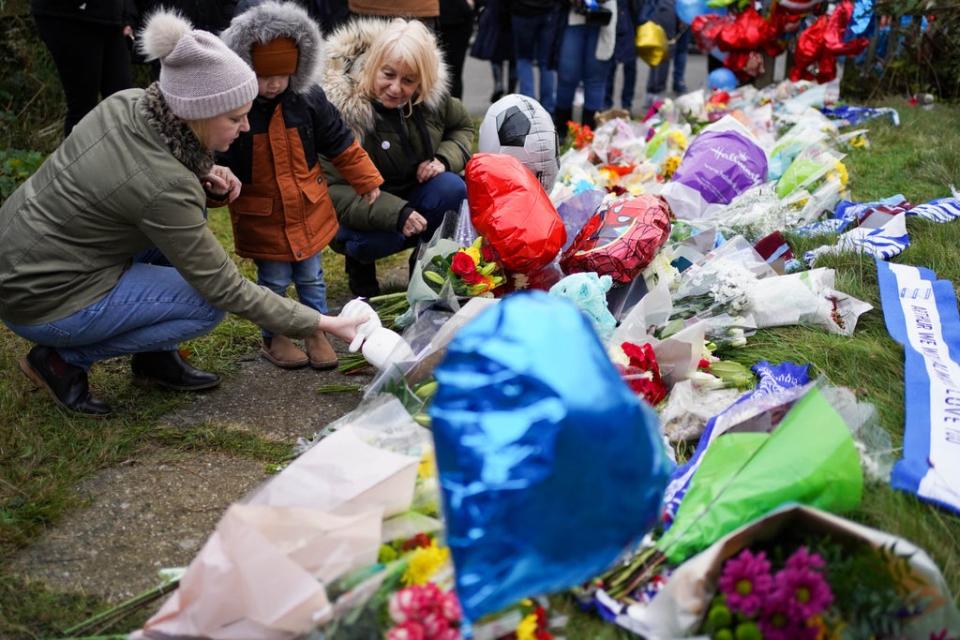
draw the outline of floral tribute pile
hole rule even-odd
[[[323,583],[319,602],[330,602],[318,624],[327,639],[452,640],[459,638],[547,640],[563,633],[563,620],[542,593],[526,593],[498,614],[467,621],[454,587],[456,575],[444,531],[428,411],[439,386],[433,375],[454,333],[503,296],[534,287],[569,299],[591,320],[601,357],[624,382],[627,402],[643,401],[660,415],[662,450],[677,464],[665,492],[658,527],[622,553],[622,560],[587,584],[567,585],[582,606],[641,636],[678,638],[704,636],[720,640],[818,640],[832,638],[948,638],[960,620],[936,567],[922,554],[816,537],[750,545],[726,555],[715,545],[793,502],[839,513],[857,507],[865,471],[872,480],[886,480],[890,465],[866,407],[848,390],[815,380],[804,363],[747,362],[739,349],[763,328],[796,325],[850,337],[870,305],[837,289],[834,270],[816,266],[820,257],[843,249],[887,259],[909,242],[903,220],[909,209],[850,202],[844,153],[867,146],[865,130],[846,131],[822,112],[836,102],[835,87],[803,81],[691,95],[656,103],[643,120],[612,119],[593,129],[573,125],[553,189],[524,195],[537,209],[535,241],[521,242],[529,268],[507,268],[498,237],[475,230],[471,210],[452,217],[417,257],[408,291],[371,302],[402,327],[416,357],[386,366],[368,387],[363,405],[305,445],[303,457],[351,428],[367,450],[395,461],[397,468],[350,497],[351,502],[386,494],[382,524]],[[741,74],[753,74],[752,55],[738,56],[737,29],[762,39],[751,50],[782,47],[783,29],[796,22],[746,10],[694,23],[700,37],[713,36]],[[497,185],[485,184],[496,232],[510,237],[512,223],[531,211],[514,211],[498,200]],[[719,560],[692,596],[683,572],[711,549]],[[835,237],[837,241],[794,256],[789,234]],[[549,451],[521,451],[508,464],[538,463],[537,474],[552,474]],[[636,243],[636,209],[653,210],[649,241]],[[792,410],[821,395],[829,399],[799,420]],[[342,474],[342,460],[334,458],[325,469]],[[818,436],[797,435],[797,423]],[[702,154],[705,135],[717,142]]]

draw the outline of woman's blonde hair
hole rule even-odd
[[[371,98],[376,96],[375,84],[377,73],[388,60],[397,60],[416,74],[420,84],[412,102],[413,105],[421,103],[424,96],[431,93],[438,81],[438,69],[441,62],[436,39],[421,21],[398,18],[391,21],[371,46],[362,74],[360,85],[362,91]]]
[[[207,142],[210,126],[210,118],[206,119],[194,120],[185,120],[186,123],[205,149],[207,148]]]

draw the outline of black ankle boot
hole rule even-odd
[[[553,118],[560,144],[563,144],[567,135],[567,122],[572,120],[572,108],[556,108]]]
[[[54,349],[38,345],[32,348],[25,358],[19,361],[20,368],[38,387],[46,389],[57,404],[67,409],[92,417],[103,417],[111,414],[111,408],[105,403],[94,397],[89,390],[87,373],[84,369],[65,363]]]
[[[216,374],[196,369],[182,359],[178,350],[170,351],[143,352],[134,354],[131,359],[131,365],[135,383],[141,385],[149,385],[153,384],[170,389],[184,391],[195,391],[213,388],[220,384],[220,377]]]
[[[380,290],[376,275],[376,262],[365,263],[355,259],[350,256],[345,256],[345,268],[348,278],[348,285],[352,294],[357,297],[371,298],[380,294]]]
[[[582,123],[584,126],[588,126],[592,129],[596,129],[596,124],[595,117],[596,111],[592,110],[584,109],[582,115]]]

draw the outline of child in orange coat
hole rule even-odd
[[[338,222],[317,157],[324,154],[364,199],[371,203],[379,196],[382,177],[316,82],[321,40],[319,29],[302,8],[291,2],[266,1],[236,16],[221,36],[225,43],[252,66],[258,77],[259,93],[248,116],[250,130],[242,134],[217,161],[233,170],[242,184],[240,196],[230,204],[236,252],[256,261],[258,282],[283,296],[292,281],[301,302],[326,314],[326,293],[320,253],[337,232]],[[321,337],[305,340],[305,353],[287,337],[263,332],[262,356],[280,368],[297,368],[309,365],[320,370],[336,367],[337,357],[329,342]]]

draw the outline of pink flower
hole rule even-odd
[[[810,618],[823,612],[833,601],[833,595],[829,585],[821,573],[812,569],[793,569],[788,567],[775,574],[773,599],[783,603],[791,619],[798,623],[804,623]]]
[[[724,566],[719,581],[720,590],[725,594],[727,604],[732,611],[751,617],[759,613],[773,586],[773,580],[770,574],[770,564],[766,559],[765,552],[760,552],[755,555],[745,548],[738,556],[727,561]]]
[[[459,628],[448,627],[447,629],[436,636],[431,640],[461,640],[462,637]]]
[[[441,633],[450,628],[449,622],[436,612],[430,612],[423,616],[420,620],[426,634],[427,638],[433,639]]]
[[[815,640],[818,633],[816,626],[808,626],[804,623],[798,623],[791,619],[786,602],[772,601],[765,605],[762,618],[758,621],[764,640]]]
[[[388,609],[390,617],[395,623],[401,623],[412,617],[415,594],[411,589],[404,589],[394,593],[390,597],[388,604]]]
[[[460,622],[462,615],[462,611],[455,592],[451,591],[443,595],[441,606],[441,611],[443,616],[448,620],[452,622]]]
[[[419,623],[411,621],[407,621],[395,626],[388,631],[386,635],[386,640],[426,640],[427,637],[423,628]]]
[[[786,568],[791,569],[812,569],[819,570],[825,568],[825,561],[818,553],[810,553],[806,546],[800,546],[789,558],[786,563]]]

